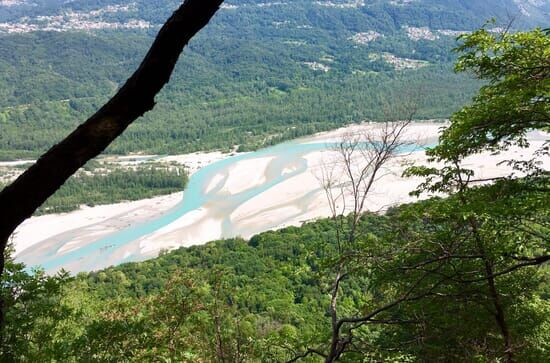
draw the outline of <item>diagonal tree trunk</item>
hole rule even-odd
[[[37,162],[10,185],[0,192],[0,276],[4,269],[4,253],[9,237],[19,225],[33,214],[35,210],[62,186],[66,180],[88,161],[98,155],[134,121],[148,111],[152,110],[155,104],[154,98],[168,81],[183,49],[193,36],[206,25],[217,11],[223,0],[185,0],[178,10],[174,12],[161,29],[149,51],[139,67],[114,97],[84,123],[63,140],[40,157]],[[0,300],[0,325],[3,321],[3,311]]]

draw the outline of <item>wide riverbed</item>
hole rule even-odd
[[[223,159],[203,167],[193,174],[181,200],[153,216],[140,218],[140,212],[149,206],[144,205],[97,222],[71,228],[70,214],[44,218],[57,218],[55,222],[68,224],[61,233],[46,234],[46,238],[17,251],[16,258],[29,266],[40,265],[50,273],[62,268],[74,272],[94,270],[126,262],[139,261],[156,256],[160,251],[203,243],[213,240],[238,236],[247,237],[270,229],[299,224],[304,221],[328,214],[328,209],[314,169],[318,167],[323,154],[329,154],[335,139],[317,137],[282,144],[251,153],[241,154]],[[397,176],[393,176],[392,182],[382,186],[378,192],[378,201],[372,201],[377,208],[386,203],[391,204],[407,200],[411,185],[409,181],[400,183]],[[436,134],[438,125],[429,125],[432,136]],[[32,221],[22,229],[32,227]],[[43,222],[41,228],[47,229]]]

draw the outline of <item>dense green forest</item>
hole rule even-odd
[[[46,361],[89,361],[112,362],[128,361],[251,362],[285,362],[301,354],[311,347],[325,347],[330,335],[330,320],[327,310],[336,234],[333,220],[324,220],[301,227],[264,233],[246,241],[238,239],[214,242],[204,246],[181,249],[142,263],[125,265],[72,278],[63,275],[47,277],[39,273],[31,278],[18,264],[9,264],[7,279],[21,291],[8,311],[9,324],[3,343],[3,359]],[[372,322],[356,329],[356,350],[345,354],[341,360],[347,362],[393,361],[398,362],[431,361],[465,362],[496,361],[502,354],[502,341],[493,313],[479,261],[456,261],[445,269],[457,269],[475,282],[449,281],[434,291],[432,296],[409,302],[376,318],[381,321],[394,319],[394,323]],[[365,215],[360,223],[362,260],[342,287],[341,309],[347,313],[361,313],[390,301],[417,277],[403,268],[424,260],[437,251],[430,249],[430,243],[441,242],[447,233],[455,233],[456,214],[438,215],[442,210],[460,213],[454,201],[436,200],[425,203],[401,207],[385,216]],[[516,357],[518,362],[545,362],[548,355],[550,336],[548,270],[531,266],[499,279],[498,285],[514,340]],[[374,270],[368,259],[370,254],[379,253],[379,258],[409,245],[410,249]],[[409,232],[414,234],[418,249],[425,237],[425,250],[413,254]],[[484,223],[483,228],[493,228],[504,220],[498,218]],[[439,277],[435,272],[421,288],[430,287]],[[504,253],[496,243],[490,253]],[[395,232],[401,228],[405,229],[398,240]],[[318,361],[318,357],[309,357],[303,361]]]
[[[239,2],[237,9],[222,9],[214,22],[192,42],[178,66],[171,82],[158,98],[157,107],[128,130],[107,152],[120,154],[139,151],[150,153],[179,153],[208,149],[228,149],[241,144],[245,150],[367,119],[384,119],[387,105],[403,100],[403,95],[414,95],[418,104],[418,118],[446,118],[466,103],[480,86],[480,82],[452,72],[454,36],[440,34],[433,40],[421,39],[414,41],[407,36],[404,26],[428,26],[433,29],[470,30],[479,26],[490,16],[488,9],[454,9],[451,5],[391,6],[382,2],[365,7],[341,9],[301,0],[289,6],[259,6],[254,2]],[[0,35],[0,159],[36,157],[96,110],[124,81],[136,67],[146,51],[156,30],[156,26],[151,29],[85,32],[37,32]],[[135,17],[156,24],[161,24],[179,2],[139,2],[127,12],[104,15],[121,18],[101,20],[123,21]],[[385,60],[373,56],[387,53],[405,59],[428,62],[428,66],[417,69],[397,69]],[[359,45],[351,39],[356,33],[376,31],[383,35],[374,41]],[[70,2],[73,11],[85,11],[114,2]],[[310,68],[316,62],[328,67],[328,71]],[[59,10],[54,2],[49,2],[52,14]]]
[[[133,169],[116,168],[112,169],[105,169],[103,174],[99,173],[97,169],[92,168],[88,173],[81,173],[71,178],[50,198],[37,210],[36,215],[66,212],[78,209],[83,205],[90,206],[143,199],[182,191],[187,184],[188,176],[183,168],[174,168],[156,165],[140,166]]]
[[[36,211],[35,215],[69,212],[78,209],[83,205],[91,207],[98,205],[138,200],[183,191],[187,184],[189,176],[185,167],[180,164],[149,161],[140,162],[135,165],[129,165],[97,159],[89,162],[75,175],[68,179],[66,183]],[[0,169],[0,175],[12,176],[0,182],[0,190],[7,184],[7,180],[11,179],[30,166],[26,163],[17,166]]]
[[[496,35],[483,28],[463,38],[455,70],[471,72],[486,83],[472,102],[451,117],[451,125],[441,134],[439,144],[427,151],[429,159],[440,163],[434,166],[415,165],[405,174],[424,177],[414,194],[436,193],[441,196],[392,208],[385,215],[365,213],[358,209],[346,216],[335,213],[332,218],[254,236],[248,241],[237,238],[164,253],[152,260],[71,276],[62,271],[52,277],[39,270],[30,271],[9,257],[1,284],[6,320],[2,330],[1,361],[78,362],[82,361],[107,362],[323,362],[548,362],[550,351],[550,208],[550,175],[544,164],[550,157],[549,140],[544,140],[532,159],[512,159],[505,162],[513,168],[511,174],[490,180],[478,179],[465,161],[468,156],[487,151],[497,153],[530,145],[526,136],[531,130],[550,133],[550,29]]]
[[[418,104],[418,118],[446,118],[459,109],[475,94],[482,83],[469,77],[452,73],[456,32],[476,30],[488,19],[496,17],[506,24],[508,14],[519,12],[516,2],[511,1],[371,1],[366,3],[340,0],[328,2],[307,0],[267,3],[260,1],[239,0],[228,2],[209,26],[194,39],[184,54],[170,83],[158,98],[158,107],[129,129],[107,152],[121,154],[141,151],[149,153],[178,153],[210,149],[229,149],[241,144],[245,150],[367,119],[377,120],[387,118],[383,110],[390,104],[402,101],[405,95],[414,95]],[[66,22],[75,17],[75,21],[120,22],[138,19],[149,25],[141,29],[81,31],[35,31],[0,34],[0,159],[32,158],[40,154],[95,111],[107,100],[139,64],[159,27],[181,1],[141,1],[130,2],[115,0],[87,1],[28,1],[12,6],[0,7],[0,22],[30,26],[43,24],[48,17],[60,17]],[[513,24],[520,27],[544,23],[547,5],[524,3],[530,13]],[[427,62],[428,66],[418,69],[399,69],[382,58],[380,54],[391,54],[399,58]],[[405,29],[409,27],[427,27],[432,37],[411,40]],[[373,41],[357,44],[352,37],[363,32],[376,32],[381,35]],[[119,5],[121,10],[102,11],[91,17],[88,13]],[[329,70],[312,69],[314,63],[320,63]]]

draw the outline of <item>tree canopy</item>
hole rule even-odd
[[[237,238],[166,252],[157,258],[70,277],[63,272],[49,278],[39,271],[30,272],[6,256],[8,263],[1,285],[7,310],[0,359],[11,361],[129,361],[248,362],[280,361],[405,362],[546,362],[550,353],[550,292],[549,277],[550,217],[548,161],[548,57],[549,33],[538,29],[528,32],[493,34],[483,29],[462,37],[457,70],[474,73],[486,83],[472,104],[455,114],[448,129],[441,133],[440,144],[426,152],[438,164],[412,166],[406,173],[426,178],[415,193],[439,193],[428,199],[391,208],[384,215],[358,211],[347,216],[342,213],[298,227],[262,233],[247,241]],[[527,160],[516,158],[508,162],[513,171],[501,178],[480,180],[467,166],[468,156],[485,151],[502,152],[516,147],[528,151],[527,132],[540,132],[536,150]],[[336,297],[346,343],[336,356],[326,353],[334,342],[332,305]],[[341,248],[342,234],[355,236]]]

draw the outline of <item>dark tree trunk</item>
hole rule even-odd
[[[161,28],[152,46],[139,67],[112,99],[107,102],[103,107],[62,141],[39,158],[37,162],[26,171],[10,185],[0,192],[0,276],[4,268],[4,252],[8,239],[15,229],[66,182],[65,181],[87,162],[99,154],[112,142],[135,120],[154,107],[155,103],[154,98],[168,81],[183,49],[192,37],[207,24],[219,8],[223,0],[186,0]],[[2,301],[0,301],[0,326],[3,320]]]
[[[484,257],[483,261],[487,278],[487,283],[490,297],[495,310],[495,319],[503,339],[505,361],[508,363],[513,363],[514,360],[512,340],[506,319],[504,308],[501,302],[500,295],[497,289],[494,276],[494,270],[492,265],[488,259]]]
[[[512,339],[506,319],[504,308],[501,301],[499,293],[496,286],[493,264],[491,262],[488,257],[478,230],[478,224],[474,217],[470,217],[469,222],[471,227],[476,241],[478,251],[482,259],[484,266],[484,271],[491,301],[495,309],[495,319],[503,340],[505,361],[508,363],[513,363],[514,361]],[[462,197],[463,202],[466,200]]]

